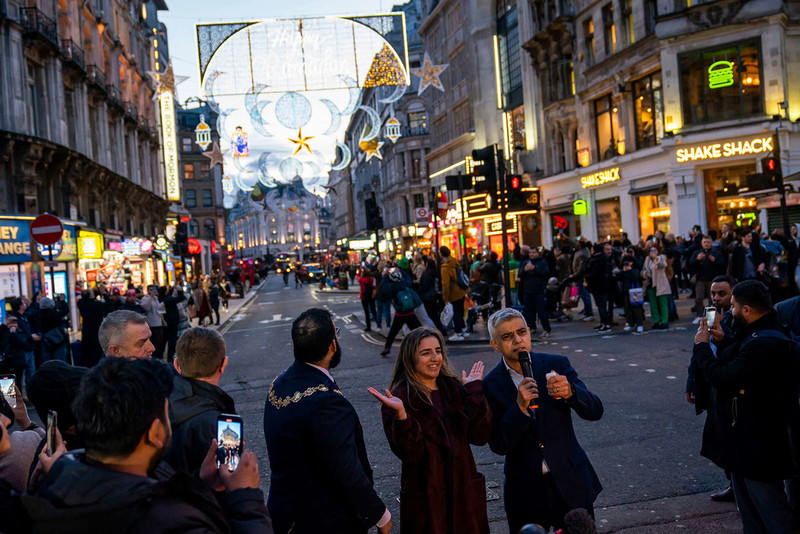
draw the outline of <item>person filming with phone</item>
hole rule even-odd
[[[693,357],[712,388],[703,435],[701,454],[722,468],[730,471],[733,491],[738,505],[745,534],[768,532],[772,534],[796,532],[783,482],[794,474],[793,450],[789,435],[789,422],[797,410],[799,369],[796,343],[791,339],[772,308],[769,290],[761,281],[746,280],[733,287],[731,300],[734,334],[730,342],[715,355],[710,344],[712,338],[723,339],[723,333],[719,325],[709,329],[706,318],[701,319],[695,338]]]
[[[237,470],[218,469],[216,462],[216,442],[211,442],[198,479],[182,473],[176,473],[161,461],[169,447],[172,436],[168,411],[168,398],[172,388],[172,374],[166,364],[155,360],[139,358],[106,358],[88,372],[73,405],[78,431],[87,449],[64,454],[53,464],[35,496],[22,496],[23,504],[31,517],[36,532],[97,532],[100,525],[107,531],[149,534],[156,532],[208,533],[272,533],[260,488],[257,462],[254,452],[245,452]]]
[[[546,527],[565,528],[564,515],[574,508],[584,508],[593,516],[593,504],[602,487],[589,459],[577,440],[572,426],[572,410],[584,420],[595,421],[603,416],[603,405],[599,398],[588,390],[566,357],[552,354],[531,353],[531,334],[523,315],[513,308],[505,308],[492,315],[489,320],[490,343],[493,349],[502,355],[501,362],[483,379],[483,390],[492,412],[492,430],[489,444],[492,451],[505,457],[505,471],[504,498],[510,533],[515,534],[526,524],[536,523]]]

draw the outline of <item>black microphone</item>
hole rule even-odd
[[[533,364],[530,356],[527,351],[522,350],[518,353],[518,357],[520,364],[523,376],[526,378],[533,378]],[[536,399],[531,401],[530,409],[531,408],[535,409],[539,407]]]

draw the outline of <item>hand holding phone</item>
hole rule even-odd
[[[17,400],[15,384],[15,374],[2,374],[0,377],[0,391],[12,409],[17,407]]]
[[[239,464],[243,450],[243,425],[241,416],[234,414],[220,414],[217,420],[217,462],[218,466],[225,465],[230,472],[235,471]]]
[[[57,447],[56,439],[57,425],[57,412],[49,409],[47,417],[46,438],[46,445],[47,453],[49,456],[53,455]]]
[[[713,328],[715,324],[716,315],[716,311],[717,311],[715,307],[707,307],[704,309],[706,321],[709,329]]]

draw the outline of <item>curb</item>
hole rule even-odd
[[[216,330],[220,330],[235,316],[239,314],[241,310],[247,306],[257,295],[258,293],[268,281],[268,277],[260,283],[257,287],[251,289],[251,291],[242,299],[242,303],[236,311],[232,313],[223,321],[218,325],[214,325],[216,328]]]

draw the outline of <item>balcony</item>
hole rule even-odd
[[[86,73],[85,55],[84,51],[71,39],[61,39],[61,51],[64,56],[66,65],[70,65],[75,67],[81,71]]]
[[[105,75],[102,69],[96,65],[87,65],[87,78],[89,82],[90,88],[101,92],[104,94],[107,92]]]
[[[411,127],[406,126],[401,129],[401,133],[402,137],[412,137],[425,136],[429,135],[429,131],[427,126],[423,126]]]
[[[126,121],[138,125],[138,110],[134,102],[123,102],[123,107]]]
[[[124,110],[120,89],[111,83],[106,86],[108,100],[110,105],[110,106],[118,108],[120,110]]]
[[[41,11],[34,7],[20,7],[20,23],[24,28],[26,34],[42,39],[48,43],[58,48],[59,42],[56,22],[48,17]]]

